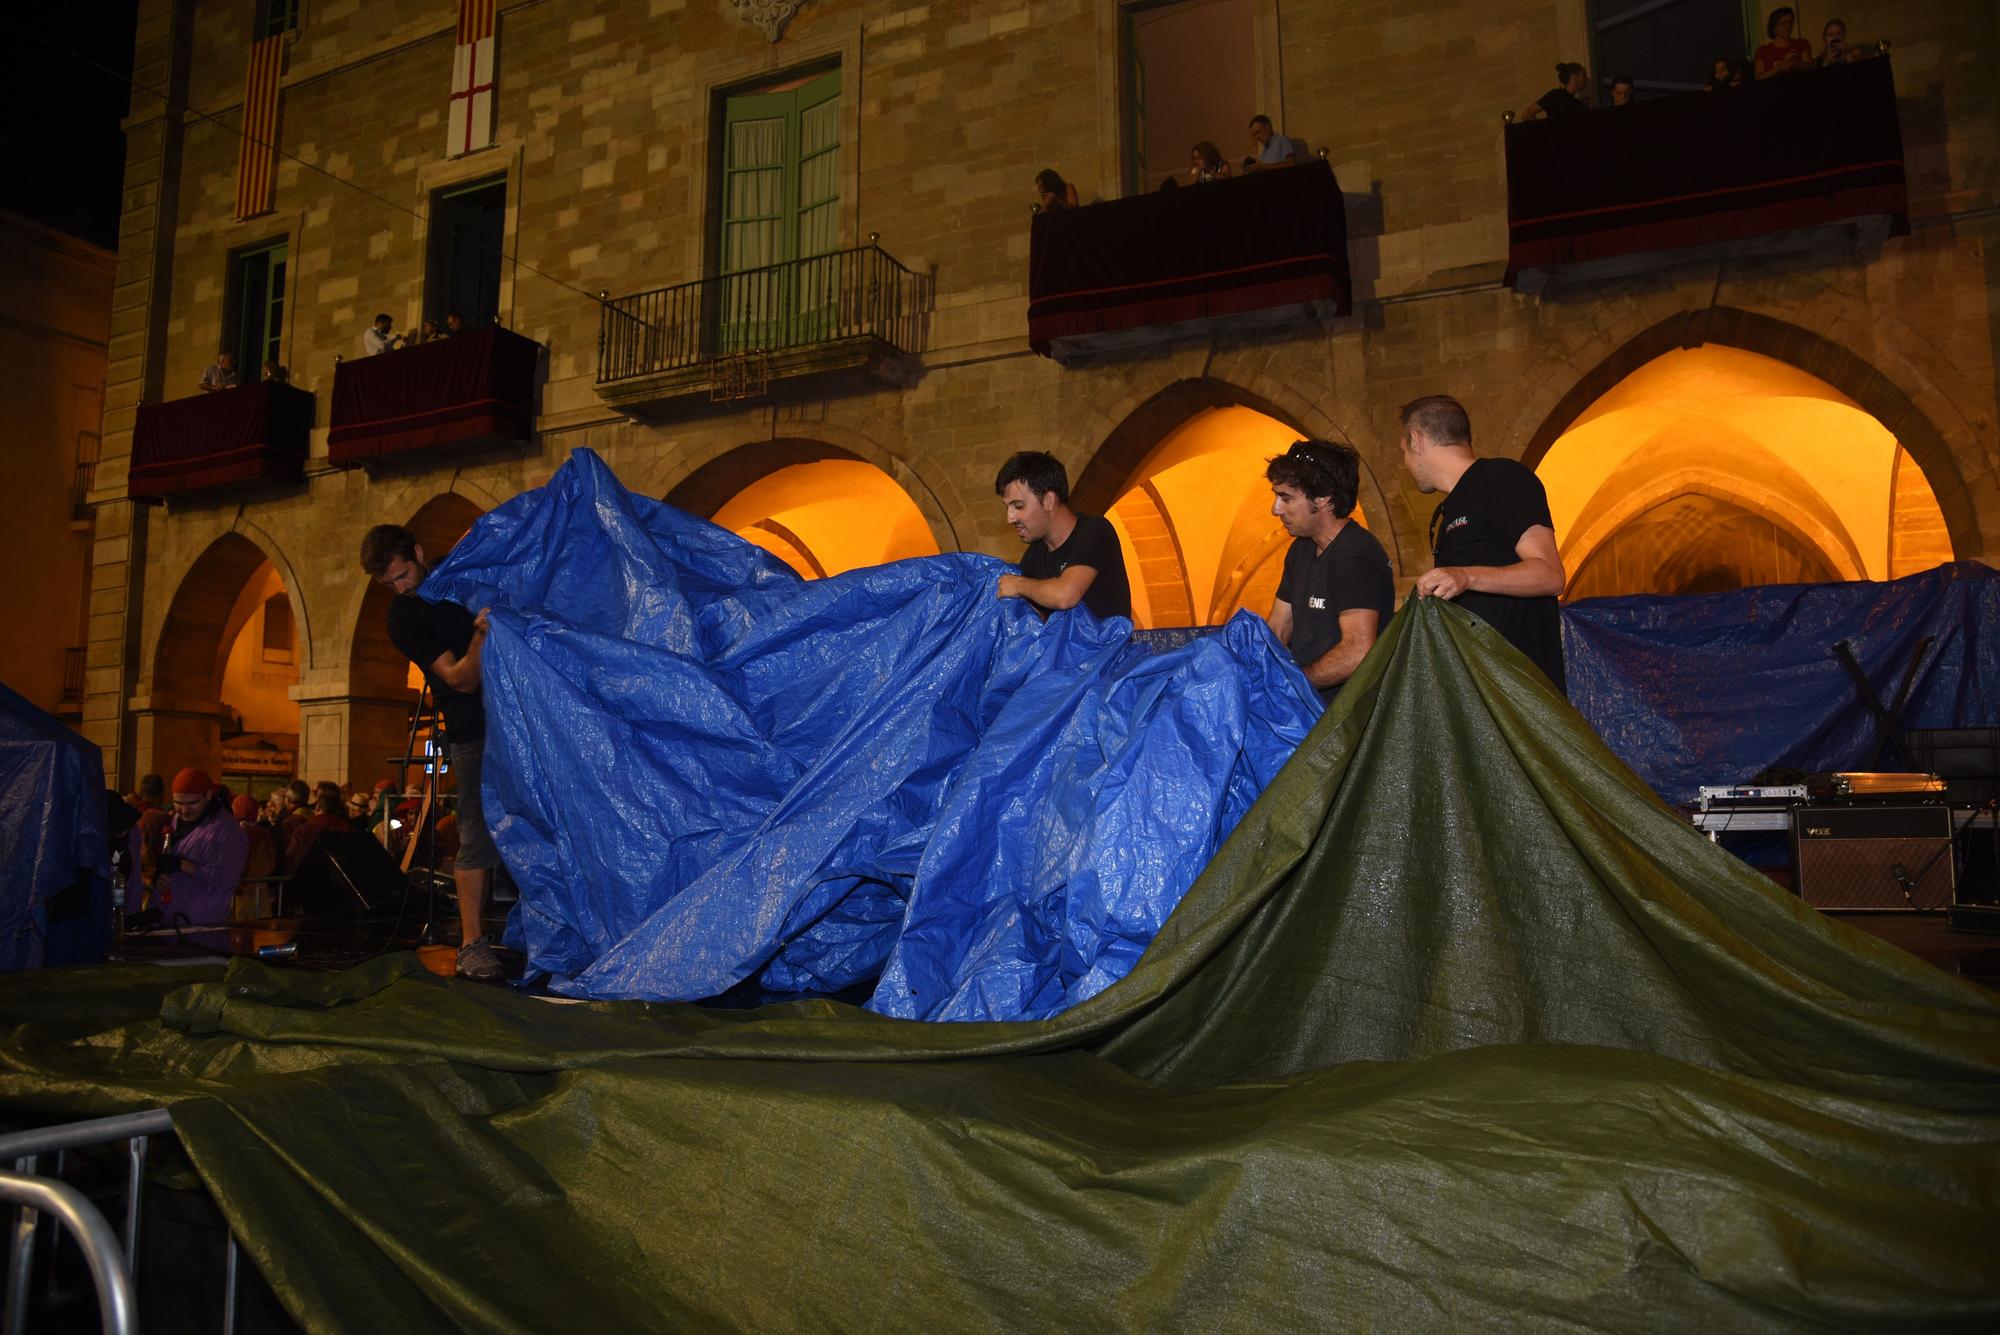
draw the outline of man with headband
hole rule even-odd
[[[1434,568],[1418,578],[1414,593],[1453,600],[1486,622],[1538,667],[1558,693],[1567,696],[1558,599],[1566,583],[1544,487],[1533,471],[1512,459],[1474,457],[1469,416],[1455,398],[1430,394],[1401,407],[1401,447],[1405,465],[1423,494],[1445,493],[1430,521]]]
[[[1328,702],[1358,666],[1393,613],[1395,588],[1389,563],[1381,543],[1350,517],[1358,495],[1359,455],[1349,446],[1317,440],[1300,440],[1266,466],[1274,497],[1272,512],[1294,539],[1286,554],[1280,588],[1266,621],[1324,700]]]

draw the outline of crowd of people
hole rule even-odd
[[[1260,171],[1293,166],[1309,158],[1305,142],[1278,132],[1269,116],[1259,112],[1248,121],[1250,151],[1234,165],[1212,141],[1198,141],[1190,148],[1190,164],[1187,171],[1166,176],[1160,183],[1162,190],[1201,184]],[[1050,212],[1079,206],[1078,190],[1053,168],[1041,171],[1035,176],[1036,211]]]
[[[394,333],[394,318],[386,313],[378,314],[362,335],[362,352],[366,357],[414,346],[436,342],[466,332],[468,326],[460,312],[450,311],[441,320],[424,316],[415,332]]]
[[[411,838],[432,834],[440,862],[457,852],[457,816],[440,811],[431,831],[421,831],[422,790],[414,785],[399,792],[394,781],[384,777],[371,788],[345,792],[338,783],[290,780],[260,800],[249,793],[235,793],[197,767],[179,770],[170,784],[158,773],[143,775],[136,790],[123,796],[123,819],[113,819],[113,837],[124,840],[127,920],[161,925],[206,927],[267,912],[270,900],[261,892],[304,866],[319,838],[330,832],[367,831],[399,858]]]
[[[1702,91],[1712,93],[1740,88],[1750,81],[1777,77],[1795,72],[1870,59],[1879,54],[1879,45],[1849,46],[1845,22],[1835,17],[1823,25],[1821,51],[1815,56],[1810,41],[1795,34],[1797,15],[1791,7],[1775,8],[1766,21],[1767,40],[1748,57],[1718,56]],[[1557,85],[1519,113],[1522,120],[1557,119],[1593,108],[1588,72],[1582,64],[1566,62],[1556,65]],[[1611,82],[1609,108],[1624,107],[1633,102],[1635,82],[1629,74],[1617,74]]]

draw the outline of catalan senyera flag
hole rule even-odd
[[[459,0],[459,13],[454,54],[452,91],[449,104],[447,156],[458,156],[493,144],[493,100],[498,0]]]
[[[268,212],[273,208],[278,128],[279,91],[284,59],[285,38],[282,34],[258,40],[250,48],[242,117],[235,215],[239,220]]]

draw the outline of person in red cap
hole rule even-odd
[[[158,909],[162,923],[169,926],[211,926],[227,922],[249,850],[246,837],[233,815],[215,798],[215,787],[206,772],[190,767],[178,772],[171,785],[173,815],[150,887],[152,894],[148,909]],[[140,851],[136,829],[132,853],[136,861]]]

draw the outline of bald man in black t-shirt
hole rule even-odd
[[[1567,696],[1558,600],[1566,581],[1544,489],[1533,472],[1515,460],[1474,457],[1469,417],[1456,399],[1435,394],[1415,400],[1401,408],[1401,449],[1406,467],[1423,493],[1446,492],[1432,519],[1434,568],[1418,578],[1415,594],[1452,599],[1481,618],[1539,667],[1558,693]]]

